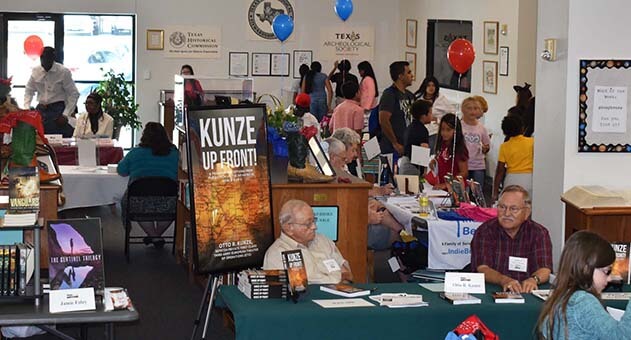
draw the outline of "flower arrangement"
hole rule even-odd
[[[298,118],[293,113],[293,108],[292,106],[285,108],[280,100],[276,96],[269,94],[264,94],[255,99],[258,104],[265,98],[270,98],[274,106],[273,108],[268,105],[267,112],[267,124],[268,142],[272,143],[274,154],[275,156],[288,157],[288,148],[286,140],[288,131],[292,131],[295,127],[297,130]]]

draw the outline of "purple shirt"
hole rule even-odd
[[[468,125],[462,119],[462,128],[465,141],[469,154],[468,165],[468,170],[486,170],[485,160],[485,156],[482,150],[482,144],[490,144],[490,139],[487,131],[483,124],[479,122],[477,125]]]
[[[513,239],[505,232],[497,217],[482,224],[476,231],[471,243],[471,270],[475,272],[480,265],[486,265],[502,274],[517,280],[522,281],[528,278],[536,271],[541,268],[547,268],[552,269],[552,245],[548,230],[541,225],[531,220],[525,221]],[[509,271],[509,256],[528,258],[527,272]]]

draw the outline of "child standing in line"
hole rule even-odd
[[[500,185],[504,180],[504,187],[511,185],[520,185],[532,195],[532,179],[534,152],[534,138],[523,136],[524,129],[522,119],[515,115],[508,115],[503,119],[501,127],[507,140],[500,146],[497,167],[493,186],[492,197],[493,201],[497,200]]]
[[[468,174],[467,178],[475,180],[484,188],[484,184],[486,172],[485,155],[490,149],[490,139],[487,131],[483,124],[478,121],[482,111],[480,104],[474,97],[469,97],[463,100],[461,108],[463,115],[462,124],[463,134],[469,155],[468,164]]]
[[[462,132],[462,125],[459,119],[453,114],[449,113],[444,115],[441,119],[439,126],[439,130],[435,152],[435,158],[431,161],[429,165],[432,170],[438,167],[437,174],[437,183],[433,188],[447,191],[447,187],[444,176],[449,173],[455,176],[459,176],[466,177],[468,170],[468,162],[469,156]]]

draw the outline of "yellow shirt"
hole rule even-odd
[[[533,169],[534,138],[530,137],[526,137],[522,135],[518,135],[510,138],[508,141],[501,144],[500,148],[498,161],[506,164],[508,174],[515,174],[532,173]]]

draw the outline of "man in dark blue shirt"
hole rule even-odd
[[[405,89],[411,85],[413,76],[407,61],[396,61],[390,65],[390,74],[393,81],[393,85],[385,90],[381,97],[379,105],[379,121],[383,135],[380,141],[380,145],[382,154],[394,153],[394,162],[404,151],[404,134],[406,127],[411,120],[409,109],[414,100],[414,94]]]

